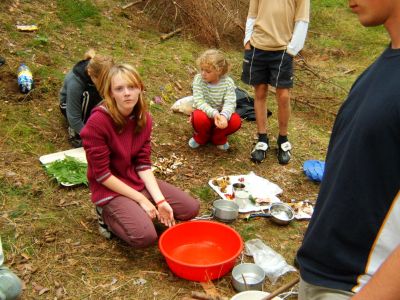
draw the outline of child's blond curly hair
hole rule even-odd
[[[222,52],[216,49],[209,49],[202,53],[196,62],[199,68],[206,67],[213,69],[220,73],[220,77],[226,74],[229,70],[230,65]]]

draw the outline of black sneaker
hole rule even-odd
[[[76,137],[72,138],[69,138],[69,143],[70,143],[72,147],[77,148],[83,147],[82,146],[82,140],[80,138]]]
[[[262,142],[257,142],[251,153],[251,159],[253,162],[260,163],[265,159],[266,155],[266,153],[269,147],[268,143]]]
[[[70,144],[75,148],[83,147],[82,146],[82,141],[79,134],[75,132],[75,130],[70,127],[68,127],[68,135],[69,135],[68,139]]]
[[[291,154],[290,149],[291,151],[292,147],[289,141],[287,141],[279,145],[278,143],[278,153],[277,155],[279,164],[288,164],[291,158]]]
[[[108,227],[104,222],[102,216],[102,208],[97,206],[96,205],[96,210],[98,222],[98,230],[101,235],[107,239],[111,239],[113,235],[111,231],[110,231]]]

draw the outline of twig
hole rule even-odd
[[[343,74],[347,74],[345,75],[353,73],[355,70],[356,69],[350,69],[345,71],[344,70]]]
[[[157,23],[158,27],[164,15],[169,7],[169,2],[168,4],[165,8],[160,17]],[[176,6],[175,7],[176,9]]]
[[[348,90],[347,90],[341,86],[323,77],[319,74],[306,62],[305,58],[300,55],[299,56],[299,62],[300,60],[303,64],[304,69],[308,70],[310,72],[318,78],[322,80],[323,82],[331,84],[339,88],[347,94],[348,92]]]
[[[160,40],[163,41],[177,34],[178,33],[179,33],[184,29],[181,27],[173,31],[166,34],[160,36]]]
[[[315,31],[311,30],[308,30],[308,32],[316,35],[324,36],[332,38],[334,38],[333,36],[328,34]]]
[[[103,295],[106,296],[107,296],[113,293],[122,287],[126,286],[129,283],[135,280],[138,280],[135,278],[133,278],[129,280],[122,284],[117,287],[116,287],[107,293]]]
[[[243,273],[240,275],[242,276],[246,291],[248,290],[248,287],[247,282]]]
[[[156,274],[166,276],[168,276],[168,274],[163,272],[153,271],[145,271],[141,270],[140,273],[152,274]]]
[[[264,300],[268,300],[272,299],[276,296],[290,288],[299,282],[300,278],[299,278],[294,279],[294,280],[279,288],[264,298],[261,299]]]
[[[144,12],[146,8],[151,1],[152,0],[149,0],[145,5],[143,9]]]
[[[292,97],[291,100],[293,100],[295,102],[303,104],[311,107],[318,110],[325,112],[334,116],[338,115],[337,114],[336,112],[332,112],[316,105],[312,103],[302,100]]]
[[[123,6],[122,5],[122,9],[125,9],[137,4],[146,1],[144,0],[137,0],[139,1],[131,2]]]
[[[89,229],[87,225],[81,220],[80,223],[88,232],[94,232],[90,229]]]
[[[234,23],[234,24],[240,28],[242,32],[245,32],[245,30],[242,24],[240,23],[239,22],[236,18],[231,17],[231,13],[230,12],[226,7],[220,0],[216,0],[217,3],[224,9],[227,14],[227,17],[231,19]]]
[[[171,300],[175,299],[176,296],[180,293],[181,293],[182,288],[177,289],[179,290],[169,299]]]

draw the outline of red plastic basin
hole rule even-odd
[[[162,234],[159,240],[159,247],[161,252],[164,256],[169,267],[173,273],[182,278],[195,281],[207,281],[219,278],[224,275],[232,269],[236,260],[243,248],[243,242],[239,234],[233,229],[227,225],[211,221],[192,221],[190,222],[182,223],[168,229]]]

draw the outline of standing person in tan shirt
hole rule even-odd
[[[255,109],[258,134],[258,141],[251,153],[251,159],[258,164],[264,160],[269,146],[269,142],[267,134],[266,103],[268,84],[276,88],[276,96],[278,108],[279,135],[277,140],[278,148],[278,160],[280,164],[287,164],[290,160],[292,147],[287,137],[288,133],[288,124],[290,116],[290,89],[293,85],[293,58],[303,47],[308,29],[310,5],[310,0],[250,0],[249,10],[246,25],[246,29],[244,41],[245,50],[242,77],[242,81],[255,87]]]

